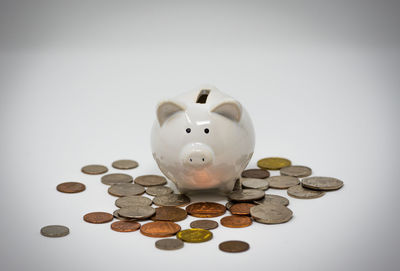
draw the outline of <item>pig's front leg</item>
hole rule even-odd
[[[219,189],[220,193],[226,195],[230,193],[235,189],[240,189],[241,187],[240,179],[239,178],[235,179],[237,178],[234,179],[229,181],[220,186]]]

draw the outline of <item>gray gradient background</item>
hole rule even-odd
[[[94,1],[0,1],[0,132],[1,177],[0,270],[161,270],[250,270],[398,270],[399,262],[399,134],[400,5],[398,1],[278,1],[274,2],[238,1],[181,1],[108,2]],[[123,234],[109,230],[109,224],[94,225],[82,222],[82,215],[91,211],[114,211],[114,197],[108,195],[98,176],[87,176],[80,173],[81,166],[91,163],[111,164],[116,158],[134,158],[140,162],[140,167],[129,172],[134,176],[147,173],[160,173],[151,155],[149,136],[157,102],[190,89],[202,83],[211,83],[239,100],[252,116],[256,132],[256,150],[249,167],[254,167],[260,157],[276,155],[288,157],[295,163],[311,166],[316,175],[335,176],[345,181],[345,188],[314,200],[290,199],[294,217],[289,223],[278,225],[255,224],[245,229],[218,228],[212,241],[201,244],[186,244],[184,249],[172,253],[154,249],[154,239],[142,236],[139,232]],[[217,244],[230,238],[249,241],[251,249],[245,253],[232,255],[218,251]],[[66,224],[72,232],[66,238],[52,239],[43,237],[38,233],[41,227],[50,224]],[[69,195],[56,192],[55,187],[59,182],[76,180],[88,185],[84,193]],[[223,197],[199,195],[194,200],[208,199],[223,202]],[[178,223],[184,228],[194,219]],[[284,196],[286,191],[271,191]]]

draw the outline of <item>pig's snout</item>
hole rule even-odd
[[[181,154],[182,163],[186,166],[192,167],[200,169],[205,167],[209,165],[213,162],[214,158],[214,154],[211,148],[208,146],[202,143],[193,143],[195,144],[190,144],[184,147]]]

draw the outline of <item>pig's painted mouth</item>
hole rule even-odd
[[[191,175],[190,173],[188,182],[192,185],[198,188],[205,188],[203,189],[215,187],[220,184],[220,181],[218,180],[210,174],[207,170],[203,169],[201,170],[191,170]]]

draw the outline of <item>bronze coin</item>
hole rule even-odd
[[[139,229],[141,225],[137,222],[133,221],[116,221],[111,224],[111,229],[118,232],[131,232],[135,231]]]
[[[173,222],[169,221],[157,221],[153,222],[150,222],[145,224],[140,228],[140,232],[144,235],[148,236],[149,237],[167,237],[175,235],[175,234],[181,230],[181,227],[177,224]]]
[[[232,205],[229,210],[233,215],[250,215],[250,208],[254,206],[255,206],[255,204],[249,203],[237,203],[233,205]]]
[[[154,186],[165,185],[167,182],[166,178],[162,176],[156,175],[143,175],[135,178],[134,182],[137,184],[147,187]]]
[[[206,218],[215,217],[223,215],[226,211],[226,207],[223,205],[218,203],[210,202],[197,202],[191,204],[186,207],[186,211],[191,215],[197,217]]]
[[[84,191],[86,188],[84,184],[77,182],[66,182],[59,184],[56,188],[59,192],[68,193],[76,193]]]
[[[138,163],[136,161],[132,160],[122,159],[123,160],[118,160],[113,162],[111,166],[117,169],[123,169],[121,170],[132,169],[138,167]]]
[[[241,175],[244,178],[251,178],[264,179],[269,177],[270,175],[269,171],[262,169],[248,169],[244,171],[243,171]]]
[[[145,188],[137,184],[129,183],[123,183],[119,184],[115,184],[110,187],[109,186],[108,193],[114,196],[121,197],[125,196],[138,195],[142,194],[145,192]]]
[[[109,222],[113,220],[113,215],[105,212],[94,212],[84,215],[83,219],[87,222],[96,224],[105,223]]]
[[[193,228],[198,228],[208,230],[214,229],[218,227],[218,223],[216,221],[205,219],[201,220],[196,220],[192,222],[191,221],[190,227]]]
[[[300,182],[298,178],[290,176],[272,176],[267,179],[270,188],[281,189],[286,189],[299,184]]]
[[[122,183],[129,183],[133,182],[133,177],[127,174],[117,173],[111,173],[113,174],[108,174],[101,177],[101,181],[103,184],[110,185]]]
[[[156,212],[154,216],[151,217],[152,220],[157,221],[172,221],[174,222],[184,220],[187,216],[187,211],[183,209],[178,207],[172,206],[165,206],[154,209]]]
[[[223,217],[220,221],[221,225],[232,228],[240,228],[250,226],[252,223],[252,221],[250,217],[246,216],[233,215],[231,216],[227,216]]]
[[[88,166],[84,166],[81,170],[83,173],[91,175],[96,175],[106,173],[108,171],[107,167],[106,167],[102,165],[86,165]]]
[[[226,241],[219,244],[219,249],[225,252],[232,252],[230,253],[239,252],[243,252],[248,250],[249,248],[249,244],[245,242],[236,240],[231,240],[233,241]]]

